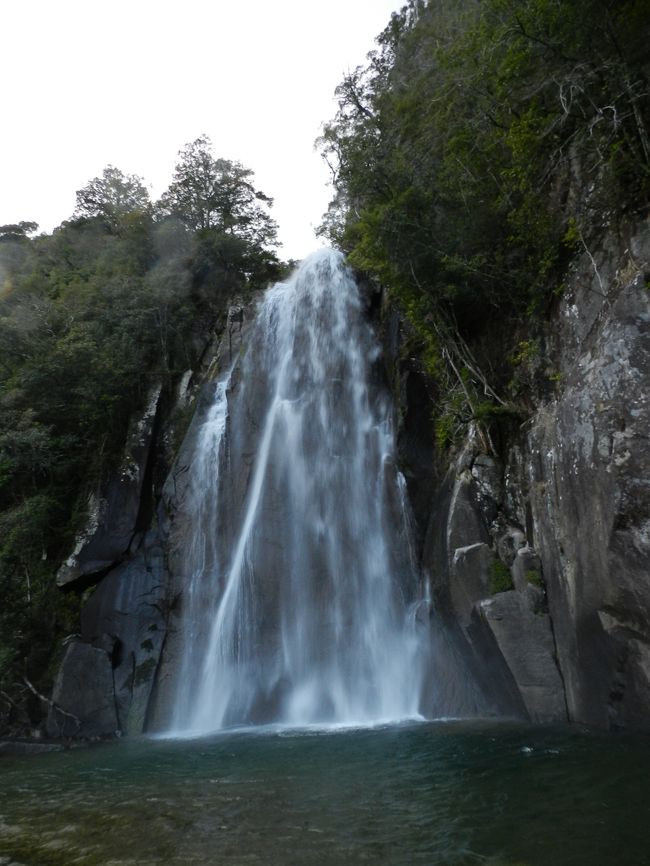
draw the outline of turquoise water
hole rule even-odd
[[[196,740],[134,740],[30,758],[0,759],[0,854],[27,866],[158,864],[323,864],[419,864],[453,866],[488,863],[509,866],[636,866],[650,863],[650,742],[647,738],[597,735],[579,730],[526,728],[503,725],[449,722],[365,730],[233,732]]]

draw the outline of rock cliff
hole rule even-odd
[[[139,734],[146,728],[157,683],[166,676],[161,661],[166,644],[174,641],[173,619],[182,583],[183,564],[174,554],[176,537],[184,528],[173,521],[180,496],[195,434],[206,408],[202,388],[223,368],[229,366],[241,347],[246,308],[237,301],[230,308],[223,332],[205,335],[205,346],[198,369],[181,376],[173,406],[161,405],[161,386],[156,386],[141,415],[133,420],[119,471],[89,503],[87,520],[71,554],[58,572],[59,586],[94,587],[82,610],[80,633],[69,638],[55,682],[46,728],[49,736],[94,738],[125,734]],[[189,412],[193,417],[187,431],[177,429]],[[180,435],[184,446],[176,453],[172,440]]]
[[[499,713],[540,722],[572,721],[607,728],[650,728],[650,230],[645,221],[624,234],[607,233],[603,242],[577,256],[544,336],[541,362],[552,372],[553,388],[542,394],[530,389],[531,415],[514,426],[495,454],[475,427],[451,455],[436,451],[431,419],[436,400],[422,372],[403,357],[404,329],[395,312],[382,316],[387,364],[401,419],[399,450],[413,508],[421,566],[436,613],[431,622],[442,622],[459,658],[469,665],[490,705]],[[135,423],[125,453],[124,471],[98,496],[74,551],[59,573],[59,583],[98,582],[84,609],[80,633],[68,643],[54,690],[47,730],[52,734],[89,736],[139,732],[169,716],[160,684],[172,674],[175,606],[182,590],[183,563],[176,554],[184,527],[177,512],[184,493],[193,440],[205,408],[198,389],[239,352],[250,311],[237,304],[230,311],[224,333],[209,340],[200,371],[183,376],[176,404],[184,411],[195,398],[195,419],[175,460],[170,460],[169,425],[161,416],[159,388]]]
[[[504,712],[522,712],[535,722],[569,720],[605,728],[648,728],[650,724],[650,294],[650,232],[645,221],[623,235],[606,234],[605,241],[577,257],[568,276],[566,290],[547,328],[544,363],[553,373],[555,393],[544,398],[530,394],[537,407],[497,454],[488,453],[473,429],[449,466],[432,457],[428,471],[409,419],[434,414],[436,400],[428,397],[416,371],[403,364],[399,390],[403,416],[402,454],[424,536],[421,561],[431,583],[434,600]],[[498,679],[487,672],[487,660],[502,667]],[[422,498],[422,489],[434,491],[428,505]]]

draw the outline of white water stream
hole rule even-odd
[[[251,331],[245,356],[216,386],[213,403],[199,434],[191,467],[189,511],[192,529],[183,554],[189,581],[184,590],[182,624],[184,639],[174,704],[173,733],[206,732],[232,725],[273,722],[291,725],[330,724],[365,724],[419,715],[425,656],[414,615],[418,584],[410,553],[409,527],[403,480],[395,468],[392,410],[372,371],[379,347],[364,317],[358,288],[340,253],[324,250],[310,256],[290,279],[268,290]]]

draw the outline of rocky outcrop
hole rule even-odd
[[[95,590],[82,610],[81,633],[69,643],[57,676],[52,697],[54,703],[48,716],[47,731],[50,736],[104,737],[122,733],[135,734],[143,732],[150,698],[167,630],[166,604],[167,580],[164,551],[158,531],[152,530],[144,537],[136,554],[106,575]]]
[[[90,598],[82,612],[82,638],[93,645],[109,643],[113,662],[113,688],[119,729],[124,733],[140,733],[144,728],[149,701],[166,634],[166,613],[167,579],[164,550],[158,533],[154,530],[147,535],[137,555],[109,573]]]
[[[502,592],[479,602],[474,609],[477,627],[485,631],[493,641],[511,673],[520,695],[528,717],[534,722],[556,722],[566,720],[566,707],[562,680],[555,659],[555,645],[548,615],[544,611],[543,591],[530,585],[522,592],[514,590]]]
[[[154,515],[153,471],[156,455],[154,446],[161,407],[162,386],[158,383],[151,388],[143,411],[131,423],[120,468],[106,483],[99,494],[90,498],[86,525],[79,535],[74,550],[56,575],[59,586],[98,584],[82,611],[81,633],[69,642],[56,678],[46,728],[50,736],[100,737],[113,736],[117,733],[139,733],[143,730],[148,702],[166,631],[165,603],[166,593],[166,572],[161,534],[158,528],[144,531]]]
[[[526,714],[535,721],[570,720],[602,727],[650,727],[650,295],[650,234],[646,222],[625,236],[608,236],[605,243],[579,257],[570,274],[567,289],[548,331],[546,359],[557,393],[541,401],[527,423],[508,442],[499,456],[485,454],[480,439],[471,433],[450,471],[438,480],[422,554],[436,604],[448,622],[460,625],[459,635],[474,658],[477,675],[485,681],[497,655],[507,674],[493,694],[502,710],[513,705],[508,683],[514,684]]]
[[[179,382],[174,403],[162,424],[161,386],[152,388],[143,413],[132,422],[119,472],[106,483],[100,495],[91,498],[86,526],[79,536],[74,551],[58,572],[60,587],[91,579],[97,584],[81,611],[81,632],[68,643],[56,680],[46,729],[50,736],[91,738],[140,733],[147,727],[156,683],[166,677],[160,663],[167,640],[172,648],[165,656],[173,661],[173,635],[167,626],[180,590],[183,564],[174,555],[174,536],[192,529],[173,522],[179,497],[183,496],[184,477],[193,453],[193,444],[209,402],[202,394],[201,388],[211,389],[213,380],[231,365],[240,349],[252,308],[237,302],[230,306],[223,333],[210,335],[195,371],[188,371]],[[170,473],[169,462],[174,442],[169,430],[178,417],[182,418],[189,411],[194,417]]]
[[[627,237],[609,238],[606,244],[585,256],[577,263],[558,317],[554,354],[561,383],[559,395],[535,413],[519,450],[513,450],[507,469],[511,498],[521,519],[529,511],[534,546],[540,555],[571,719],[604,727],[648,727],[650,723],[649,683],[650,627],[650,293],[647,280],[650,273],[650,234],[646,223]]]
[[[105,571],[127,554],[135,533],[143,502],[143,489],[148,468],[155,423],[159,408],[162,389],[161,383],[157,383],[150,389],[143,412],[131,423],[121,465],[115,476],[109,479],[100,491],[89,496],[86,524],[77,537],[73,551],[60,568],[57,575],[57,584],[62,587],[71,584],[82,578]]]
[[[495,458],[481,453],[478,439],[472,436],[445,478],[433,507],[423,555],[425,568],[430,577],[434,604],[440,612],[443,624],[455,638],[484,692],[490,699],[493,712],[545,722],[567,720],[563,684],[556,662],[554,640],[536,553],[525,542],[524,531],[508,522],[502,499],[503,469]]]
[[[112,646],[94,646],[76,639],[69,643],[55,682],[52,697],[53,704],[48,715],[46,730],[50,737],[102,737],[115,735],[119,729],[114,695],[111,653]]]

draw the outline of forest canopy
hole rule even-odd
[[[409,0],[379,37],[367,64],[347,74],[337,89],[338,111],[317,142],[332,171],[334,196],[320,231],[347,252],[352,263],[379,279],[419,335],[421,356],[429,372],[443,381],[445,393],[465,390],[476,405],[487,384],[467,351],[467,341],[476,346],[490,329],[506,354],[531,335],[561,289],[566,264],[576,250],[588,250],[594,232],[646,209],[650,194],[650,116],[649,65],[650,8],[646,0],[625,0],[614,4],[598,0]],[[496,371],[495,379],[503,389],[512,371]],[[465,404],[465,418],[477,412]]]

